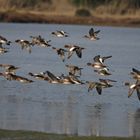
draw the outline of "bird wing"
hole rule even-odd
[[[51,80],[59,80],[56,76],[49,71],[46,71],[46,72],[48,76]]]
[[[112,57],[113,56],[104,56],[106,57],[102,57],[103,63],[104,61],[105,60]]]
[[[77,48],[76,51],[77,56],[80,58],[82,57],[82,50],[79,48]]]
[[[128,94],[128,98],[131,97],[131,96],[135,90],[135,88],[129,88]]]
[[[140,99],[140,88],[139,86],[136,90],[139,101]]]
[[[99,30],[98,30],[93,33],[96,34],[97,34],[101,31]]]
[[[89,35],[92,36],[94,36],[94,29],[92,27],[89,31]]]
[[[138,74],[140,74],[140,71],[134,68],[132,68],[132,71]]]
[[[68,60],[73,54],[73,51],[68,51],[68,58],[67,56]]]
[[[96,86],[96,90],[100,96],[102,93],[102,87],[100,86]]]

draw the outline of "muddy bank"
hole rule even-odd
[[[48,15],[39,13],[21,12],[17,12],[9,11],[7,12],[0,12],[0,22],[5,22],[22,23],[45,23],[52,24],[50,23],[57,24],[75,24],[92,25],[97,25],[114,26],[125,26],[140,27],[140,18],[124,17],[126,18],[118,18],[104,17],[104,18],[92,16],[90,17],[80,17],[72,16]]]

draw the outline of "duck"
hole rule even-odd
[[[99,79],[99,80],[102,85],[102,87],[106,88],[114,86],[110,83],[118,82],[116,80],[106,79]]]
[[[9,41],[4,37],[0,35],[0,46],[4,45],[7,44],[5,45],[10,45],[11,43],[11,41]]]
[[[85,48],[75,45],[66,45],[63,47],[68,49],[68,58],[67,56],[68,59],[72,57],[70,56],[72,56],[74,52],[76,52],[76,56],[77,54],[78,58],[82,58],[82,50],[86,49]]]
[[[68,74],[67,76],[66,74],[66,77],[63,73],[62,75],[58,77],[61,79],[61,83],[64,84],[75,84],[75,83]]]
[[[41,37],[43,36],[39,35],[37,36],[30,36],[31,39],[32,37],[32,45],[36,45],[42,47],[49,47],[52,46],[48,43],[52,41],[50,40],[48,40],[48,41]]]
[[[100,75],[103,76],[107,76],[112,75],[109,71],[109,69],[105,67],[104,68],[100,68],[93,71],[96,72]]]
[[[13,74],[9,74],[11,75],[11,79],[14,80],[18,81],[22,83],[32,83],[33,81],[27,78]]]
[[[126,84],[124,85],[129,87],[128,94],[128,98],[130,98],[134,92],[135,91],[136,91],[138,99],[140,100],[140,81],[138,80],[134,83],[128,83],[130,82],[124,83]]]
[[[28,75],[30,75],[30,76],[35,78],[38,79],[43,80],[47,80],[48,78],[45,74],[47,73],[45,72],[35,73],[29,72]]]
[[[6,79],[11,81],[12,80],[18,81],[22,83],[29,83],[33,82],[33,81],[24,77],[20,76],[10,73],[0,73],[0,76],[2,76],[6,78]]]
[[[100,57],[102,56],[98,55],[93,58],[94,62],[102,63],[103,64],[105,60],[111,58],[113,56],[109,55],[111,56],[106,56]]]
[[[65,76],[63,73],[61,76],[55,76],[52,72],[48,71],[47,72],[48,77],[48,81],[49,83],[53,83],[57,84],[55,83],[62,84],[84,84],[84,82],[83,82],[76,77],[77,76],[69,75]]]
[[[3,54],[9,52],[8,49],[1,46],[0,47],[0,54]]]
[[[11,73],[2,72],[4,73],[0,72],[0,76],[2,76],[7,80],[11,81],[12,79]]]
[[[89,92],[95,88],[96,88],[97,93],[100,95],[102,94],[102,87],[103,87],[101,83],[100,82],[86,81],[86,82],[88,85],[88,92]]]
[[[32,45],[38,45],[40,42],[40,40],[45,40],[40,36],[42,35],[37,35],[39,36],[30,36],[31,40],[32,39],[31,43],[32,41]]]
[[[88,62],[87,65],[97,69],[102,69],[107,67],[107,66],[101,63],[96,62],[94,63]]]
[[[55,31],[57,32],[52,32],[51,34],[61,38],[64,37],[68,37],[68,33],[62,30],[61,31],[59,30]]]
[[[0,64],[0,67],[3,67],[5,69],[5,73],[10,73],[15,74],[16,70],[20,68],[21,67],[17,67],[13,65],[9,64]]]
[[[31,47],[32,43],[27,40],[19,39],[15,40],[15,42],[21,45],[21,48],[22,50],[25,49],[30,53],[31,53]]]
[[[82,69],[84,69],[74,65],[69,65],[67,64],[64,66],[66,66],[69,72],[69,74],[70,74],[74,75],[79,74],[80,77],[82,72],[81,71]]]
[[[132,68],[132,72],[130,72],[130,73],[134,79],[139,80],[140,80],[140,71],[135,68]]]
[[[75,84],[79,84],[77,85],[81,84],[79,85],[84,84],[85,84],[83,81],[79,80],[77,76],[73,75],[70,74],[69,77],[71,81]]]
[[[48,82],[51,83],[55,84],[62,83],[62,82],[61,78],[56,76],[51,72],[47,70],[46,72],[48,77]]]
[[[89,39],[90,40],[99,40],[101,38],[97,37],[97,36],[100,31],[101,30],[94,31],[94,29],[92,28],[90,28],[89,33],[89,35],[85,35],[84,37]]]
[[[65,53],[68,51],[62,48],[58,48],[52,47],[53,50],[55,50],[62,60],[64,63],[65,59]]]

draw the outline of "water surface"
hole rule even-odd
[[[124,81],[133,81],[129,74],[133,67],[140,69],[140,28],[103,27],[97,26],[93,27],[96,29],[100,29],[101,31],[99,35],[101,39],[97,41],[90,41],[82,37],[87,33],[91,26],[67,25],[34,24],[12,24],[0,23],[0,34],[13,42],[17,39],[24,39],[31,40],[29,36],[33,35],[35,36],[40,35],[48,40],[52,40],[51,45],[55,47],[62,47],[66,44],[75,44],[86,48],[83,52],[82,58],[80,59],[75,55],[64,63],[61,60],[51,48],[47,48],[33,47],[31,55],[26,50],[22,50],[19,46],[12,42],[8,53],[0,56],[0,63],[12,64],[20,67],[16,74],[30,78],[27,74],[30,72],[35,72],[35,73],[47,70],[51,71],[57,75],[61,75],[61,73],[67,74],[67,69],[65,68],[65,64],[70,64],[77,65],[83,68],[81,79],[86,81],[89,80],[96,81],[100,78],[105,78],[97,75],[91,68],[86,65],[87,62],[92,62],[93,57],[99,54],[103,56],[112,55],[112,58],[105,62],[110,68],[112,75],[107,78],[113,79],[117,81],[112,88],[104,89],[102,95],[98,95],[95,90],[88,92],[86,85],[70,85],[50,84],[45,81],[36,80],[30,84],[24,84],[14,81],[8,81],[1,77],[0,78],[0,128],[4,129],[19,130],[33,130],[52,133],[63,134],[69,134],[87,136],[95,135],[98,136],[121,136],[126,137],[133,136],[140,137],[140,104],[135,93],[128,100],[127,95],[128,89],[123,85]],[[68,32],[70,36],[67,38],[57,38],[51,35],[51,32],[56,30],[64,30]],[[0,71],[4,71],[1,68]]]

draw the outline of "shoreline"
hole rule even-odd
[[[42,12],[35,13],[31,12],[26,12],[8,11],[0,11],[0,22],[13,23],[40,23],[57,24],[69,24],[86,25],[91,25],[108,26],[114,26],[131,27],[140,27],[140,18],[132,17],[126,16],[128,17],[119,17],[115,18],[115,16],[109,17],[96,17],[98,16],[84,17],[71,16],[61,15],[50,15],[45,14]]]
[[[80,136],[74,135],[58,134],[54,134],[42,132],[31,131],[17,130],[12,130],[0,129],[0,139],[3,140],[17,140],[15,139],[20,140],[20,139],[25,140],[95,140],[93,139],[100,140],[137,140],[140,138],[130,137],[119,137],[113,136],[109,137],[105,136]]]

